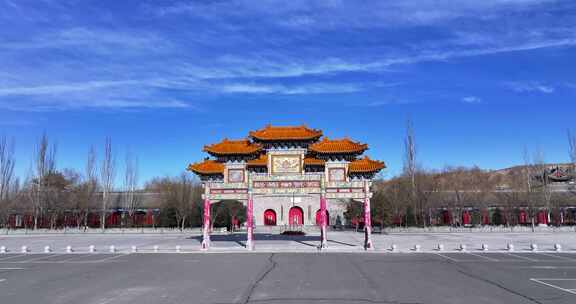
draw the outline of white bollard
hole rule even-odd
[[[73,251],[72,246],[68,245],[66,248],[66,252],[68,253],[72,253]]]
[[[136,246],[132,246],[131,248],[131,252],[133,253],[137,253],[138,250]]]
[[[537,244],[533,243],[530,245],[531,252],[532,251],[537,251],[538,249],[538,248]]]
[[[154,253],[158,253],[159,251],[159,247],[160,246],[156,245],[153,247]]]
[[[176,252],[179,253],[181,252],[181,247],[182,246],[178,245],[176,247]]]
[[[397,250],[397,245],[396,244],[392,244],[390,248],[390,249],[392,252],[396,252]]]
[[[109,252],[111,253],[115,253],[116,251],[116,249],[114,245],[110,245],[109,248]]]
[[[444,249],[444,245],[442,244],[438,244],[436,249],[438,250],[436,251],[443,251]]]
[[[21,248],[21,252],[24,253],[28,253],[29,251],[28,247],[26,246],[22,246]]]
[[[507,246],[506,250],[511,252],[514,251],[514,245],[510,243],[508,243]]]
[[[466,251],[466,245],[464,244],[460,244],[459,246],[459,250],[463,252]]]
[[[562,251],[562,248],[560,244],[556,244],[554,245],[554,249],[557,253],[558,252]]]
[[[482,247],[482,251],[488,251],[488,245],[486,244],[482,244],[481,249]]]
[[[419,252],[421,249],[421,245],[417,244],[416,244],[413,249],[415,252]]]
[[[52,252],[52,250],[50,246],[45,246],[44,249],[44,253],[48,253]]]
[[[3,253],[1,254],[7,253],[7,249],[6,246],[1,246],[0,249],[0,253]]]
[[[89,251],[90,253],[94,253],[96,250],[95,251],[95,246],[94,245],[90,245],[89,247]]]

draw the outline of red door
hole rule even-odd
[[[289,225],[303,225],[303,210],[299,207],[292,207],[289,211]]]
[[[471,217],[468,211],[464,211],[462,215],[462,221],[463,225],[470,225],[471,223]]]
[[[275,226],[276,224],[276,215],[275,211],[271,209],[267,209],[264,213],[264,225],[269,226]]]
[[[446,225],[451,225],[452,223],[452,218],[450,212],[451,211],[445,210],[442,213],[443,224]]]
[[[544,225],[548,224],[548,220],[546,211],[542,210],[540,211],[539,211],[537,216],[538,222],[538,224],[542,224]]]
[[[525,210],[521,210],[519,213],[519,224],[526,224],[527,222],[527,215]]]

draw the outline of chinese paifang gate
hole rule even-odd
[[[364,247],[372,250],[370,210],[371,185],[374,175],[384,168],[385,163],[360,156],[368,149],[367,145],[346,138],[340,139],[329,139],[323,135],[321,130],[311,129],[305,126],[267,126],[259,130],[250,132],[247,139],[233,140],[225,139],[218,143],[205,146],[203,150],[211,155],[212,159],[207,158],[203,161],[189,165],[188,170],[197,174],[203,182],[204,194],[203,234],[202,249],[208,249],[210,245],[210,204],[226,200],[235,200],[246,204],[247,249],[254,250],[254,228],[261,226],[273,226],[304,227],[312,225],[320,225],[321,237],[320,248],[327,248],[326,228],[330,221],[344,222],[343,212],[350,201],[363,204],[363,215],[365,238]],[[314,213],[315,223],[311,222]]]

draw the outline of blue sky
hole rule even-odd
[[[91,144],[101,151],[106,136],[111,136],[119,163],[128,149],[139,156],[141,179],[181,173],[188,163],[203,158],[202,146],[225,137],[238,138],[268,123],[283,125],[303,124],[323,130],[330,137],[348,136],[371,145],[367,155],[387,162],[389,176],[399,173],[402,166],[402,139],[407,116],[414,120],[420,163],[425,167],[438,169],[448,165],[476,165],[491,169],[521,164],[524,146],[533,151],[540,149],[548,162],[567,162],[566,129],[576,129],[576,2],[569,0],[500,0],[466,1],[427,0],[353,1],[269,1],[208,1],[0,0],[0,133],[16,138],[17,170],[20,175],[27,174],[34,143],[45,130],[58,145],[58,166],[81,168]]]

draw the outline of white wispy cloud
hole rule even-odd
[[[237,84],[233,84],[225,85],[219,88],[222,92],[229,93],[261,94],[299,95],[322,94],[352,93],[362,91],[363,88],[355,84],[332,84],[320,83],[292,86],[288,86],[276,84],[275,85],[255,84],[243,84],[239,83]]]
[[[289,1],[269,0],[252,1],[248,0],[232,0],[228,1],[182,1],[166,6],[160,6],[148,5],[147,10],[159,16],[168,16],[183,14],[200,19],[224,22],[231,17],[250,16],[269,24],[309,30],[311,28],[331,28],[388,27],[412,25],[428,25],[465,17],[470,18],[485,19],[496,13],[502,12],[521,11],[536,6],[556,2],[556,0],[494,0],[472,1],[432,0],[406,1],[402,0],[379,1],[367,2],[360,6],[353,1],[343,1],[325,0],[321,1],[293,0]]]
[[[397,56],[391,55],[369,61],[360,61],[348,58],[341,58],[333,57],[311,62],[304,62],[298,59],[277,61],[260,58],[256,60],[248,58],[228,56],[222,60],[216,62],[214,66],[207,68],[187,63],[180,64],[177,69],[184,75],[206,79],[216,78],[220,79],[233,78],[275,78],[298,77],[353,72],[381,72],[389,70],[396,66],[409,65],[423,62],[444,61],[454,59],[497,54],[557,47],[570,47],[576,45],[576,36],[572,38],[531,41],[518,44],[505,44],[471,49],[467,48],[451,50],[434,50],[430,51],[424,50],[408,56],[404,55]]]
[[[482,101],[482,99],[480,97],[476,96],[466,96],[461,99],[462,102],[467,103],[474,104],[483,102]]]
[[[11,51],[15,51],[41,49],[66,49],[79,48],[83,51],[104,54],[118,54],[128,51],[132,53],[139,52],[158,52],[170,49],[173,45],[169,41],[149,32],[141,31],[131,31],[123,30],[117,31],[98,29],[90,29],[82,27],[74,27],[70,28],[48,31],[41,35],[33,37],[23,37],[19,40],[4,40],[0,39],[0,50]]]
[[[0,108],[21,111],[55,111],[81,109],[94,109],[98,108],[117,109],[142,108],[193,108],[191,103],[159,95],[153,86],[157,81],[153,79],[140,81],[132,80],[75,82],[36,86],[0,87]]]
[[[36,122],[31,120],[17,119],[0,119],[0,126],[20,127],[22,127],[31,126],[36,124]]]
[[[92,81],[76,83],[70,83],[49,85],[37,86],[9,87],[0,87],[0,97],[5,96],[25,96],[48,95],[57,95],[76,92],[91,91],[113,87],[131,85],[139,82],[128,80],[123,80],[121,81]]]
[[[576,8],[576,4],[563,0],[496,0],[474,1],[428,0],[413,1],[397,0],[368,2],[361,6],[351,1],[326,0],[314,1],[303,0],[283,1],[268,0],[190,1],[166,2],[148,1],[144,9],[117,15],[104,5],[93,12],[103,11],[96,19],[84,20],[83,15],[73,9],[83,7],[54,1],[44,1],[37,6],[24,6],[13,0],[0,0],[0,47],[0,108],[41,109],[160,107],[192,107],[191,96],[219,94],[285,95],[348,94],[383,89],[375,83],[390,76],[395,71],[410,71],[409,66],[427,62],[457,61],[462,58],[553,48],[567,48],[576,46],[576,29],[569,26],[576,17],[569,13],[555,15],[549,12],[566,8]],[[553,93],[556,87],[550,84],[535,82],[508,86],[519,92]],[[36,23],[26,23],[20,34],[11,34],[10,24],[21,25],[20,18],[13,18],[18,8],[18,16],[27,16]],[[461,98],[456,95],[449,98],[463,102],[472,95]],[[429,25],[426,35],[421,35],[422,25]],[[50,24],[40,30],[35,24]]]
[[[148,101],[144,99],[136,100],[105,99],[97,100],[88,100],[80,98],[69,97],[63,98],[53,98],[46,100],[28,100],[24,102],[10,101],[6,101],[0,100],[0,109],[12,110],[13,111],[36,112],[59,111],[64,111],[88,109],[108,109],[112,110],[143,109],[195,109],[188,103],[183,101],[173,100],[165,100],[159,99],[152,101]]]
[[[508,82],[503,85],[516,92],[523,93],[532,93],[532,92],[545,94],[549,94],[553,93],[557,90],[554,86],[536,81],[527,81],[523,82]]]

